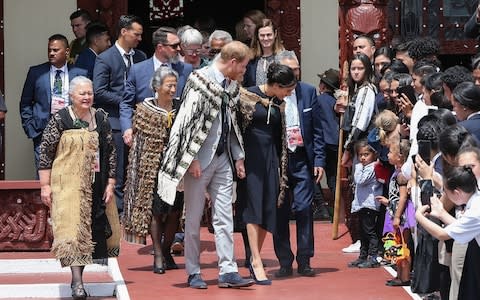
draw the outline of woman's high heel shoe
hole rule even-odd
[[[72,298],[75,300],[85,300],[87,297],[87,295],[82,283],[72,283],[71,286],[72,294]]]
[[[156,260],[154,257],[153,270],[153,272],[157,274],[163,274],[165,273],[165,269],[163,261],[162,262],[159,267],[158,265],[157,267]]]
[[[251,276],[254,280],[257,285],[271,285],[272,283],[272,281],[270,279],[260,280],[257,279],[254,271],[252,263],[250,261],[249,269]]]

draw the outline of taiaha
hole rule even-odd
[[[339,138],[338,147],[337,162],[336,183],[335,194],[334,211],[332,233],[332,239],[338,239],[338,230],[340,214],[341,202],[341,191],[342,167],[341,162],[343,154],[343,147],[344,133],[342,128],[344,120],[344,110],[343,108],[340,112],[340,119]],[[340,98],[345,97],[347,103],[348,105],[348,83],[347,83],[349,71],[348,61],[344,61],[341,75],[342,81],[340,87],[342,91]]]

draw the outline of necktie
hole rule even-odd
[[[56,70],[56,73],[54,78],[53,93],[55,95],[62,95],[63,84],[62,82],[61,73],[64,71],[60,70]]]
[[[227,145],[228,127],[227,112],[228,94],[224,91],[221,105],[222,125],[222,130],[219,142],[217,147],[216,154],[219,156],[224,152]],[[222,83],[222,87],[224,87],[225,89],[226,83],[226,78]]]
[[[128,76],[128,74],[132,64],[131,59],[131,55],[126,53],[124,55],[127,60],[126,76],[127,78]]]

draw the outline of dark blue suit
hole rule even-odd
[[[479,114],[475,114],[470,118],[466,120],[459,122],[458,125],[460,125],[466,128],[468,132],[474,136],[479,142],[480,140],[480,116]]]
[[[296,259],[299,266],[305,266],[310,264],[310,259],[314,254],[313,219],[313,214],[311,206],[314,193],[314,188],[313,167],[325,167],[325,146],[321,124],[321,114],[317,99],[316,89],[311,85],[302,82],[298,82],[295,92],[296,93],[301,133],[303,139],[304,147],[299,147],[293,152],[288,152],[288,168],[289,186],[292,192],[293,196],[291,203],[287,200],[278,208],[277,215],[277,227],[274,236],[274,246],[276,255],[282,267],[291,267],[294,257],[290,244],[289,221],[289,214],[292,209],[295,213],[297,233],[297,254]]]
[[[113,137],[117,151],[117,168],[115,192],[117,203],[117,208],[120,212],[123,211],[123,199],[124,177],[125,166],[127,159],[127,153],[121,131],[119,117],[119,105],[123,98],[125,83],[127,76],[127,68],[120,52],[115,44],[97,56],[93,72],[93,80],[95,97],[94,99],[95,107],[104,109],[108,113],[108,117],[112,130]],[[139,50],[135,50],[132,62],[137,63],[146,59],[146,54]]]
[[[154,91],[151,89],[150,84],[152,78],[155,71],[153,58],[141,62],[132,66],[127,80],[125,84],[125,89],[123,98],[120,104],[120,123],[122,132],[132,127],[132,122],[133,112],[136,104],[145,100],[145,98],[154,97]],[[190,64],[186,64],[182,62],[172,64],[172,67],[179,75],[175,97],[180,97],[188,77],[192,71],[192,67]]]
[[[334,193],[336,181],[336,174],[338,155],[339,129],[339,118],[337,114],[334,110],[334,107],[336,100],[331,93],[326,92],[317,96],[317,101],[320,107],[321,123],[325,145],[325,153],[326,157],[325,172],[327,183],[331,191]]]
[[[52,89],[50,77],[50,72],[51,64],[48,62],[42,64],[30,67],[23,88],[20,103],[20,113],[22,126],[28,138],[33,140],[34,145],[35,161],[37,166],[39,155],[39,146],[42,134],[51,116],[51,95]],[[79,75],[87,76],[87,71],[68,65],[68,78],[70,80]]]
[[[93,79],[93,71],[97,55],[96,54],[92,49],[88,48],[86,48],[79,54],[76,60],[75,65],[76,67],[81,68],[87,70],[87,74],[88,78]]]
[[[245,75],[244,73],[243,86],[246,88],[253,86],[257,86],[256,79],[256,72],[259,59],[260,58],[253,58],[247,65]]]

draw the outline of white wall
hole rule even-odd
[[[338,1],[330,0],[325,1],[311,0],[301,0],[301,59],[302,81],[310,83],[317,87],[319,82],[317,74],[322,72],[330,68],[338,69],[339,64],[338,59],[339,48],[338,43]]]
[[[33,143],[26,136],[22,128],[19,113],[19,102],[23,86],[29,66],[40,64],[47,61],[48,37],[56,33],[65,34],[70,41],[73,37],[70,27],[69,15],[76,9],[76,0],[4,0],[4,27],[5,61],[5,99],[7,103],[8,111],[6,118],[6,171],[5,178],[9,180],[34,179]]]

